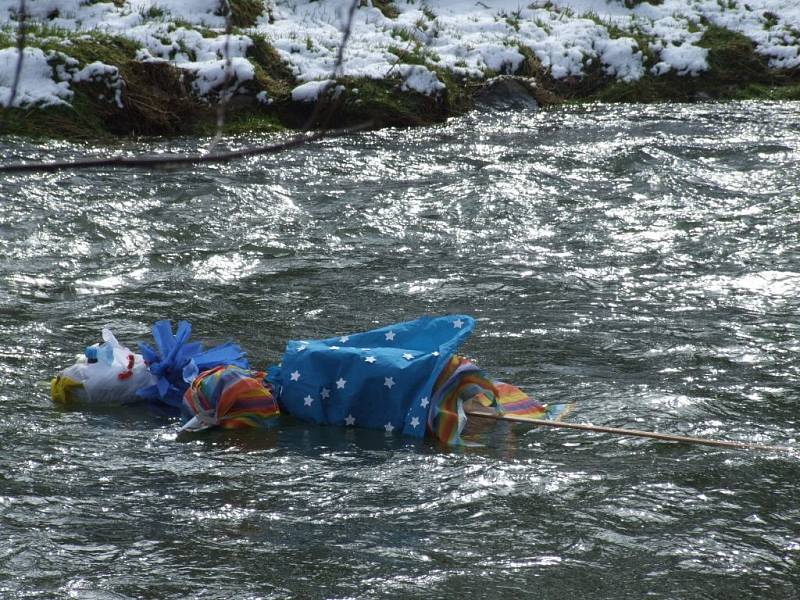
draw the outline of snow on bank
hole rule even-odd
[[[112,100],[118,107],[123,108],[122,95],[122,90],[124,83],[120,77],[119,70],[116,66],[108,65],[99,61],[95,61],[71,75],[71,81],[76,82],[85,82],[104,83],[111,92],[113,97]]]
[[[691,77],[708,69],[708,50],[698,45],[709,22],[748,36],[773,68],[800,68],[800,2],[793,0],[665,0],[657,6],[644,2],[630,9],[620,0],[534,0],[526,4],[516,0],[396,0],[397,14],[390,19],[370,3],[355,12],[352,31],[340,75],[373,79],[396,78],[403,89],[436,96],[445,88],[436,70],[479,79],[517,70],[531,54],[557,79],[581,76],[598,65],[606,75],[625,81],[636,81],[649,72],[655,76],[672,72]],[[58,28],[79,32],[97,30],[131,39],[141,47],[137,56],[140,60],[169,61],[193,74],[194,92],[201,98],[213,97],[227,84],[234,88],[254,78],[254,68],[246,56],[256,34],[267,37],[301,82],[291,95],[300,102],[315,98],[331,75],[351,0],[266,0],[266,9],[254,27],[228,39],[220,34],[226,23],[219,14],[220,0],[129,0],[121,5],[87,0],[27,0],[32,21],[49,25],[48,35],[58,36]],[[74,70],[67,71],[42,50],[27,48],[23,79],[15,105],[49,105],[68,102],[72,95],[70,82],[86,80]],[[0,99],[8,97],[13,77],[15,50],[0,50]],[[107,65],[93,67],[92,78],[101,73],[112,93],[111,101],[120,102],[121,83]],[[0,25],[9,30],[15,26],[16,0],[0,0]],[[226,74],[225,50],[231,58],[232,74]],[[13,44],[13,35],[0,36],[7,46]],[[191,27],[211,28],[210,36]],[[645,53],[656,57],[656,63],[646,61]]]
[[[318,98],[320,94],[324,92],[327,88],[335,83],[333,79],[323,79],[325,80],[311,81],[307,82],[298,86],[293,89],[291,95],[293,101],[300,102],[315,102]]]
[[[23,51],[22,68],[13,101],[13,106],[18,108],[41,107],[61,105],[68,105],[74,94],[71,88],[71,83],[88,82],[102,84],[109,92],[107,100],[122,108],[122,88],[124,84],[121,78],[117,67],[97,61],[91,63],[82,68],[78,68],[78,61],[61,52],[54,51],[44,52],[38,48],[26,47]],[[0,106],[7,106],[11,97],[18,61],[19,53],[16,48],[6,48],[0,51]]]
[[[437,77],[434,73],[422,66],[418,65],[402,65],[399,69],[399,73],[402,81],[401,88],[405,91],[412,90],[425,95],[431,95],[439,92],[445,89],[445,85],[439,81]]]
[[[255,72],[253,65],[246,59],[241,57],[235,57],[229,61],[222,59],[197,62],[184,63],[180,66],[196,75],[191,85],[199,97],[209,97],[213,92],[218,92],[227,86],[225,93],[231,94],[235,93],[241,84],[254,78]]]
[[[495,73],[514,72],[524,60],[523,49],[529,49],[554,78],[581,77],[591,65],[599,63],[606,74],[624,81],[636,81],[647,73],[641,42],[659,59],[649,72],[657,76],[672,72],[690,77],[708,69],[708,50],[699,46],[707,22],[741,33],[756,42],[756,51],[767,57],[771,67],[788,69],[800,66],[800,3],[796,0],[726,0],[665,0],[657,7],[646,2],[628,10],[621,0],[535,0],[527,4],[514,0],[408,0],[395,3],[400,14],[392,20],[373,7],[357,11],[342,72],[355,77],[382,77],[393,71],[400,50],[410,52],[430,66],[444,68],[458,75],[482,78]],[[329,78],[350,0],[297,0],[277,3],[273,10],[274,23],[261,23],[257,29],[268,36],[302,82]],[[435,93],[438,86],[430,86],[425,93]]]
[[[48,56],[39,48],[25,48],[23,52],[23,66],[13,102],[14,107],[23,108],[36,105],[47,106],[66,104],[73,94],[67,82],[53,80],[53,68],[48,62]],[[0,106],[6,106],[10,100],[19,54],[16,48],[7,48],[0,51]]]

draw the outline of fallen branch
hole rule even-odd
[[[297,134],[279,143],[211,154],[149,155],[129,157],[91,158],[47,162],[15,163],[0,166],[0,172],[27,172],[34,171],[51,172],[63,169],[82,169],[104,167],[122,167],[147,168],[170,165],[222,162],[254,155],[271,154],[298,147],[311,142],[330,137],[339,137],[368,129],[374,124],[370,121],[356,126],[340,129]]]

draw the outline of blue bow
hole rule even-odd
[[[153,404],[162,404],[171,409],[181,409],[183,394],[200,372],[224,365],[235,365],[245,369],[249,368],[244,351],[236,344],[229,342],[204,351],[202,342],[188,342],[191,334],[191,324],[186,321],[179,321],[176,333],[172,334],[172,325],[170,320],[161,320],[152,325],[152,331],[158,350],[145,343],[139,343],[140,350],[150,371],[157,379],[156,384],[138,390],[137,395]]]

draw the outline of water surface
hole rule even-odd
[[[799,458],[486,423],[470,427],[476,448],[457,450],[376,432],[307,426],[288,420],[278,432],[176,437],[176,423],[136,411],[63,411],[51,406],[45,381],[108,326],[128,345],[147,338],[153,320],[189,318],[197,336],[212,343],[235,338],[259,368],[278,361],[287,339],[333,336],[432,313],[465,312],[478,318],[477,332],[463,350],[483,367],[546,401],[577,404],[569,420],[773,444],[795,444],[800,430],[800,104],[734,103],[684,106],[594,106],[515,114],[474,114],[426,129],[380,131],[233,163],[146,171],[114,169],[2,176],[0,188],[0,596],[12,598],[287,598],[515,597],[558,598],[798,598],[800,545]],[[206,140],[161,140],[106,146],[4,139],[0,151],[7,159],[194,149]],[[230,137],[231,148],[251,141]]]

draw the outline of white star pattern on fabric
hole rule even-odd
[[[388,323],[371,331],[348,334],[332,332],[324,339],[294,339],[287,342],[282,368],[272,372],[281,411],[294,416],[298,419],[323,425],[335,425],[349,429],[358,428],[385,429],[387,442],[400,433],[416,438],[422,438],[433,424],[434,413],[439,413],[443,390],[433,389],[443,366],[449,366],[448,373],[461,364],[450,359],[476,324],[473,317],[457,313],[433,318],[428,316],[402,323]],[[391,434],[386,431],[386,424],[392,425]],[[461,321],[461,327],[454,326],[455,321]],[[461,365],[463,373],[470,370]],[[453,430],[454,442],[458,432]]]
[[[458,329],[460,329],[463,327],[464,323],[464,321],[460,319],[458,319],[453,322],[453,326]]]
[[[391,422],[388,422],[384,427],[387,433],[391,433],[394,429],[394,427]]]

